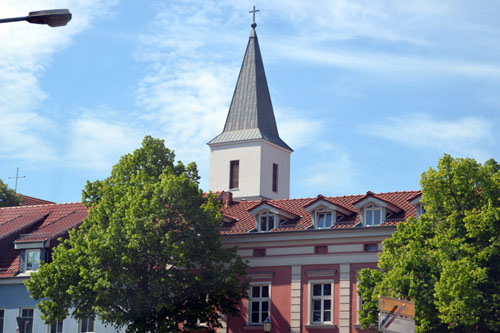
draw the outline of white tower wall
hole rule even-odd
[[[263,141],[261,147],[261,176],[260,180],[261,196],[272,199],[288,199],[290,192],[290,156],[291,152],[273,144]],[[277,192],[272,192],[273,163],[278,165],[278,175]]]
[[[232,191],[234,200],[245,199],[249,200],[263,198],[274,199],[289,198],[290,160],[290,152],[278,146],[263,140],[253,140],[244,142],[219,144],[210,145],[210,159],[209,190],[214,192],[219,191]],[[229,189],[230,169],[230,161],[239,160],[239,184],[238,189]],[[277,192],[272,192],[272,185],[273,163],[278,164],[278,185]]]

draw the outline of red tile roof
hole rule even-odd
[[[33,197],[21,194],[22,199],[21,201],[21,205],[23,206],[36,205],[49,204],[53,204],[54,202],[49,201]]]
[[[4,207],[0,209],[0,278],[11,277],[15,276],[19,270],[19,260],[20,250],[14,250],[14,243],[19,243],[49,241],[46,246],[53,246],[50,242],[66,234],[71,229],[79,226],[88,215],[87,209],[82,203],[69,203],[65,204],[50,204],[27,206]]]
[[[68,203],[66,204],[45,204],[41,205],[6,207],[0,208],[0,278],[14,277],[19,271],[19,260],[20,250],[14,250],[14,243],[50,241],[66,234],[68,230],[79,226],[88,215],[86,207],[80,203]],[[309,229],[312,223],[311,213],[306,211],[306,207],[319,199],[313,198],[229,202],[223,208],[223,215],[231,221],[224,224],[221,230],[221,234],[246,234],[255,229],[256,225],[255,217],[248,212],[264,202],[297,217],[292,220],[282,220],[279,226],[271,232],[283,232]],[[406,191],[402,192],[375,193],[375,197],[401,208],[402,212],[394,215],[382,222],[381,226],[389,226],[394,225],[410,216],[416,217],[415,207],[410,204],[411,200],[421,193],[420,191]],[[332,229],[354,228],[360,219],[358,210],[352,206],[366,195],[353,195],[351,196],[327,197],[320,196],[322,199],[344,208],[353,212],[353,214],[346,216],[335,224]],[[218,193],[219,198],[226,200],[230,197]]]
[[[311,212],[307,212],[306,207],[318,200],[318,198],[303,198],[301,199],[290,199],[268,200],[265,203],[298,216],[296,220],[289,220],[281,221],[280,226],[272,230],[272,232],[277,232],[303,230],[308,229],[312,224]],[[249,211],[262,203],[262,201],[245,201],[233,202],[223,209],[224,216],[230,217],[234,220],[229,223],[225,223],[221,229],[221,234],[245,234],[255,229],[256,225],[255,216],[250,215]],[[410,204],[409,199],[414,197],[420,193],[420,191],[402,191],[400,192],[392,192],[372,194],[376,198],[401,208],[401,212],[392,216],[381,224],[382,226],[389,225],[395,225],[398,221],[402,221],[411,216],[416,217],[416,208]],[[353,212],[353,214],[346,216],[340,221],[335,224],[331,229],[353,228],[360,221],[359,212],[354,206],[355,203],[366,197],[366,195],[354,195],[350,196],[328,197],[321,197],[322,199],[347,209]]]

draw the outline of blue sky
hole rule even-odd
[[[0,3],[1,17],[22,16],[35,9],[69,8],[74,17],[67,27],[53,28],[20,22],[0,25],[0,177],[13,188],[16,166],[25,177],[19,180],[18,191],[24,194],[58,202],[79,201],[85,181],[106,178],[120,156],[137,148],[145,135],[163,138],[182,162],[196,161],[202,177],[201,188],[208,188],[208,141],[222,131],[250,31],[252,5],[257,5],[257,31],[280,135],[294,150],[291,166],[291,197],[354,194],[418,189],[420,176],[446,152],[456,157],[471,157],[483,162],[489,158],[499,160],[500,124],[500,1],[354,1],[268,0],[262,3],[251,1],[115,1],[93,0],[63,1],[5,0]]]

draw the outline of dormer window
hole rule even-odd
[[[423,214],[426,212],[426,211],[423,204],[420,203],[416,205],[416,215],[417,219]]]
[[[420,192],[419,194],[410,200],[410,204],[414,206],[415,206],[416,212],[416,216],[417,220],[422,214],[424,214],[426,211],[421,201],[422,196]]]
[[[271,203],[263,200],[259,204],[248,210],[251,215],[255,217],[256,225],[255,229],[254,229],[249,232],[268,232],[272,230],[281,226],[281,224],[285,223],[288,221],[297,219],[299,216],[281,208],[281,207],[274,205]]]
[[[366,195],[357,201],[352,204],[357,209],[359,209],[360,219],[361,225],[368,226],[378,226],[389,217],[395,214],[400,214],[403,210],[399,207],[393,203],[387,200],[381,196],[377,195],[370,191],[368,191]]]
[[[259,214],[259,219],[258,228],[260,232],[270,231],[274,229],[276,220],[276,215],[270,212],[266,212]]]
[[[319,194],[317,198],[303,207],[311,214],[312,224],[311,228],[318,229],[327,229],[331,228],[339,221],[346,216],[353,214],[353,211],[350,210],[337,203],[333,203],[326,198]]]
[[[38,270],[40,262],[40,250],[27,250],[24,252],[25,260],[24,271],[34,271]]]
[[[333,224],[334,220],[333,216],[335,216],[335,211],[330,210],[326,209],[322,209],[315,212],[315,228],[321,229],[326,228],[331,228]]]
[[[370,205],[364,208],[364,224],[367,226],[380,225],[382,220],[382,208],[375,205]]]

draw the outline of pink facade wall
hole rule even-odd
[[[310,309],[309,298],[310,298],[309,281],[318,280],[334,280],[334,287],[333,291],[334,295],[333,314],[333,321],[337,328],[331,328],[326,331],[334,333],[338,332],[339,318],[339,307],[340,303],[339,298],[340,291],[339,280],[339,275],[340,265],[336,264],[330,265],[302,265],[302,275],[301,279],[302,289],[301,306],[302,304],[301,317],[301,332],[325,332],[325,328],[318,328],[307,327]],[[335,274],[330,276],[314,277],[308,277],[306,271],[313,271],[315,270],[336,270]]]
[[[291,316],[290,312],[291,306],[291,266],[278,266],[276,267],[254,267],[249,269],[248,274],[263,272],[273,272],[273,277],[270,279],[252,279],[252,282],[271,282],[271,306],[272,332],[290,332],[290,326]],[[241,316],[237,317],[228,317],[227,325],[229,333],[263,333],[262,327],[258,326],[255,327],[247,326],[247,309],[248,301],[243,299],[240,306]]]

